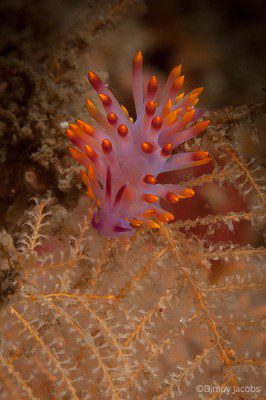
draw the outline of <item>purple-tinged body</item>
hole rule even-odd
[[[195,110],[195,106],[202,88],[196,89],[185,96],[178,94],[182,86],[184,77],[180,76],[181,66],[176,67],[171,71],[161,96],[157,96],[158,81],[154,76],[149,80],[146,91],[143,91],[142,74],[142,56],[140,51],[133,60],[133,92],[136,110],[136,121],[132,120],[124,107],[120,105],[105,85],[95,73],[89,72],[89,81],[98,94],[108,116],[103,115],[88,98],[87,109],[96,122],[93,127],[82,121],[77,121],[77,125],[71,124],[67,132],[68,137],[79,150],[71,148],[72,155],[87,171],[82,170],[81,175],[88,189],[88,194],[96,206],[92,220],[93,227],[98,230],[100,234],[106,237],[117,237],[125,234],[130,235],[134,233],[134,228],[143,225],[153,228],[159,228],[158,221],[165,222],[173,220],[174,216],[170,213],[162,209],[159,203],[160,198],[164,198],[172,203],[177,203],[180,199],[193,196],[194,191],[174,184],[157,184],[156,179],[161,172],[174,171],[209,162],[208,153],[204,151],[172,154],[175,147],[194,137],[206,129],[209,121],[196,122],[205,114],[202,110]]]

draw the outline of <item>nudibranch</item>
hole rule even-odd
[[[138,52],[133,61],[133,94],[136,112],[135,122],[130,116],[126,108],[118,102],[111,92],[95,72],[89,72],[88,77],[90,84],[97,93],[105,111],[105,114],[98,110],[91,100],[87,99],[87,110],[95,122],[92,126],[86,122],[77,119],[77,124],[70,124],[66,134],[75,147],[70,149],[73,158],[85,168],[80,171],[82,179],[87,187],[89,196],[95,207],[92,219],[92,226],[97,229],[100,234],[106,237],[115,237],[125,234],[132,235],[137,227],[143,225],[152,228],[160,228],[159,222],[168,222],[174,219],[173,215],[160,207],[160,198],[164,198],[171,203],[177,203],[180,199],[191,198],[194,194],[193,189],[183,187],[177,184],[163,184],[157,183],[157,176],[162,172],[179,170],[208,163],[210,159],[207,151],[185,152],[173,154],[175,148],[204,131],[210,121],[202,119],[205,111],[195,108],[203,88],[198,88],[185,95],[180,93],[184,80],[180,65],[174,68],[170,73],[160,96],[158,96],[158,81],[154,75],[150,78],[144,91],[142,74],[143,60],[142,53]]]

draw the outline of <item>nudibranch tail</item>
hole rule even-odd
[[[73,158],[82,166],[81,177],[87,188],[88,194],[95,207],[91,225],[105,237],[116,237],[124,234],[132,235],[137,227],[144,226],[155,229],[161,227],[158,223],[174,221],[174,215],[160,207],[161,197],[172,204],[193,196],[195,190],[175,184],[161,184],[157,182],[157,177],[161,172],[174,171],[205,164],[211,161],[208,152],[204,151],[178,153],[174,150],[180,145],[202,133],[209,124],[209,120],[202,120],[205,111],[195,108],[203,88],[194,89],[189,94],[180,93],[184,82],[184,77],[181,73],[181,65],[173,68],[169,75],[161,95],[158,95],[158,80],[154,75],[148,80],[145,91],[143,88],[143,54],[139,51],[134,58],[132,71],[133,95],[136,112],[136,120],[130,116],[125,106],[121,105],[96,73],[90,71],[87,78],[98,96],[103,108],[103,112],[98,109],[90,99],[86,100],[87,110],[94,121],[93,126],[78,119],[76,124],[69,124],[67,136],[74,146],[70,151]]]

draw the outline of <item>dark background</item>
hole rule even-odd
[[[94,61],[99,59],[104,60],[99,65],[109,71],[117,88],[119,79],[115,75],[115,63],[120,64],[122,58],[128,63],[137,48],[142,48],[147,64],[165,74],[177,63],[182,63],[190,86],[204,86],[206,93],[204,100],[207,107],[213,109],[232,104],[243,104],[260,97],[265,86],[265,72],[266,62],[265,53],[266,43],[265,26],[266,2],[258,0],[205,1],[199,0],[185,1],[165,0],[146,1],[143,8],[136,3],[136,10],[131,10],[98,40],[99,44],[93,45]],[[48,58],[50,49],[60,46],[64,37],[77,28],[80,20],[92,21],[94,13],[97,18],[107,8],[113,5],[113,1],[95,2],[79,0],[48,0],[44,1],[20,0],[0,1],[1,22],[0,55],[18,57],[41,69]],[[116,56],[120,48],[120,57]],[[90,59],[86,68],[90,67]],[[97,51],[102,53],[96,56]]]

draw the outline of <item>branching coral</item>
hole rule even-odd
[[[196,398],[195,390],[196,384],[232,388],[242,385],[240,379],[245,377],[251,386],[259,387],[257,379],[265,365],[259,354],[262,348],[263,311],[252,301],[252,293],[257,293],[257,298],[265,286],[262,280],[260,269],[255,270],[255,263],[265,257],[264,248],[223,243],[219,244],[193,233],[194,228],[206,224],[215,227],[222,223],[236,227],[243,220],[250,221],[263,218],[263,208],[221,216],[212,216],[170,225],[161,225],[160,230],[148,232],[141,228],[132,238],[104,239],[96,244],[88,218],[84,219],[72,238],[62,237],[70,249],[60,254],[60,245],[53,253],[48,250],[50,240],[43,231],[49,227],[45,225],[51,217],[48,212],[50,200],[38,201],[28,214],[28,221],[20,240],[20,268],[23,284],[2,310],[1,315],[3,329],[2,334],[1,377],[3,395],[12,400],[19,394],[20,398],[39,399],[101,399],[105,397],[112,399],[144,398],[157,399],[168,399],[183,395]],[[231,276],[222,278],[218,284],[206,280],[207,270],[215,271],[217,259],[222,261],[223,274],[230,262],[235,272]],[[250,354],[244,356],[247,340],[252,338],[253,345],[248,347]],[[246,317],[239,313],[243,300]],[[245,340],[239,338],[239,330],[245,332]],[[256,375],[251,376],[249,371],[256,371]],[[218,398],[214,392],[211,398]],[[187,350],[191,354],[187,360]]]

